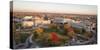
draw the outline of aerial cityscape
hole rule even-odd
[[[67,46],[80,45],[84,45],[97,44],[97,7],[94,5],[83,5],[67,4],[50,3],[34,2],[32,2],[28,1],[30,2],[20,1],[16,1],[14,2],[10,2],[13,3],[13,7],[11,3],[10,13],[10,17],[13,19],[11,19],[12,23],[11,21],[12,25],[11,23],[12,33],[10,34],[14,35],[11,37],[13,37],[12,42],[13,40],[13,47],[11,48],[17,49],[34,48],[52,47]]]

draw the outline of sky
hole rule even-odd
[[[43,12],[56,13],[62,13],[75,14],[83,14],[96,15],[97,13],[97,6],[95,5],[82,5],[72,4],[68,4],[54,3],[46,3],[40,2],[26,1],[14,1],[13,4],[13,11],[18,12]]]

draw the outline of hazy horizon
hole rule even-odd
[[[95,15],[97,14],[97,6],[93,5],[83,5],[69,4],[65,4],[51,3],[44,3],[40,2],[26,1],[14,1],[13,4],[13,11],[16,12],[42,12],[55,13],[63,13],[76,14],[82,14]]]

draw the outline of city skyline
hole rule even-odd
[[[51,3],[46,3],[38,2],[34,2],[26,1],[28,2],[24,1],[24,2],[19,1],[15,1],[14,3],[13,1],[13,11],[16,12],[42,12],[55,13],[62,13],[75,14],[84,14],[93,15],[97,15],[97,6],[93,5],[84,5],[70,4],[65,4]]]

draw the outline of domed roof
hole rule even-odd
[[[32,19],[32,16],[26,16],[22,19]]]

